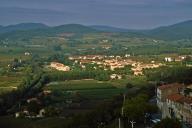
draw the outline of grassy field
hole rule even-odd
[[[15,59],[13,58],[19,58],[23,60],[25,60],[29,58],[29,56],[26,56],[23,54],[24,55],[20,54],[0,54],[0,61],[5,63],[7,61],[11,61]]]
[[[113,96],[124,92],[125,88],[121,87],[123,86],[119,87],[115,86],[116,84],[111,83],[113,82],[106,82],[94,80],[70,80],[72,81],[58,82],[54,82],[50,83],[46,86],[45,86],[44,90],[50,90],[59,92],[64,95],[61,95],[66,98],[68,97],[72,97],[75,95],[77,95],[85,98],[92,99],[108,99],[113,97]]]
[[[111,83],[105,82],[94,80],[70,80],[72,81],[59,82],[55,82],[49,83],[46,87],[46,88],[51,89],[67,90],[82,90],[97,89],[103,89],[116,88],[114,87],[110,84]]]
[[[114,80],[110,81],[110,83],[114,86],[118,88],[125,88],[127,83],[129,83],[133,85],[135,87],[140,87],[147,86],[148,85],[147,78],[144,76],[136,76],[128,75],[126,79]]]
[[[20,84],[22,80],[22,77],[19,77],[19,78],[15,76],[0,76],[0,94],[3,93],[9,92],[9,91],[17,89],[17,88]]]
[[[121,93],[124,93],[126,90],[126,84],[129,83],[138,88],[149,85],[145,76],[128,76],[127,79],[116,80],[106,81],[88,80],[76,80],[64,81],[52,82],[48,84],[44,87],[44,90],[51,90],[51,91],[60,93],[60,96],[64,97],[62,98],[67,98],[77,96],[77,95],[85,98],[96,99],[107,99],[112,98],[112,97]]]
[[[32,56],[30,55],[31,56],[27,56],[26,57],[25,52],[28,52],[32,54],[32,55],[34,54],[38,54],[44,57],[45,55],[46,57],[49,56],[51,54],[50,51],[51,50],[44,47],[43,48],[41,47],[15,47],[17,46],[13,47],[15,46],[7,47],[1,47],[0,45],[0,62],[8,62],[12,61],[15,57],[16,58],[24,60],[28,59]]]

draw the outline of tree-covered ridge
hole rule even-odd
[[[41,27],[41,29],[49,27],[47,25],[40,23],[20,23],[20,24],[5,26],[0,26],[0,34],[5,33],[11,32],[14,31],[22,31],[26,30],[27,32],[27,30],[40,29]]]
[[[1,28],[0,31],[1,32],[2,30],[2,34],[0,34],[0,38],[7,39],[5,38],[14,39],[21,39],[19,38],[28,39],[34,37],[39,37],[44,36],[42,37],[49,36],[56,36],[57,34],[68,33],[90,33],[97,32],[97,30],[90,28],[89,27],[78,24],[69,24],[58,26],[52,27],[44,26],[44,27],[38,24],[36,25],[35,23],[35,25],[28,23],[30,24],[22,24],[14,26],[11,27],[11,26]]]
[[[101,32],[117,33],[121,33],[126,36],[130,35],[134,37],[146,37],[163,40],[174,40],[191,39],[192,35],[191,28],[192,30],[192,21],[190,20],[188,21],[187,21],[172,25],[161,27],[149,30],[134,30],[124,29],[106,26],[96,26],[98,25],[92,26],[86,26],[78,24],[69,24],[52,27],[49,27],[43,24],[39,23],[25,23],[14,25],[7,26],[3,27],[4,26],[0,27],[0,38],[20,38],[23,36],[27,38],[30,38],[36,36],[55,36],[56,34],[60,34],[65,32],[68,33],[92,33],[96,32],[103,33]]]

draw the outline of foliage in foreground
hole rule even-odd
[[[123,106],[124,108],[124,116],[128,118],[129,119],[130,119],[141,122],[144,120],[145,116],[146,113],[150,114],[154,113],[158,111],[158,108],[154,105],[148,103],[149,97],[146,95],[141,94],[133,98],[126,100]]]
[[[163,82],[170,83],[174,82],[185,83],[191,83],[192,81],[192,69],[191,67],[181,66],[174,66],[172,67],[161,67],[161,68],[145,70],[145,74],[148,78],[148,80],[152,81]]]
[[[182,124],[176,119],[164,118],[166,119],[164,119],[160,122],[155,125],[154,128],[182,128]]]

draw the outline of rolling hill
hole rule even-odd
[[[32,30],[37,29],[43,29],[48,27],[49,26],[39,23],[23,23],[19,24],[6,26],[0,26],[0,33],[4,33],[16,31]]]
[[[93,26],[88,26],[90,27],[97,30],[107,32],[128,32],[131,30],[120,28],[110,26],[100,25],[91,25]]]
[[[154,38],[162,40],[172,40],[191,39],[192,37],[192,20],[191,20],[183,22],[172,25],[161,27],[149,30],[132,30],[113,27],[107,26],[93,25],[95,26],[86,26],[78,24],[69,24],[52,27],[50,27],[40,23],[26,23],[14,25],[12,25],[4,27],[0,27],[0,38],[3,39],[8,38],[12,39],[21,38],[30,38],[36,36],[40,37],[41,36],[55,36],[59,34],[66,33],[74,33],[78,34],[89,33],[108,32],[121,33],[121,35],[126,36],[130,36],[134,35],[134,37],[145,37]]]
[[[143,33],[148,36],[155,38],[167,40],[174,40],[187,39],[191,39],[192,37],[192,20],[188,20],[190,21],[186,21],[172,25],[168,26],[161,27],[150,30],[144,31]]]
[[[94,29],[87,26],[82,25],[78,24],[69,24],[65,25],[62,25],[54,27],[49,30],[54,31],[55,31],[55,33],[69,32],[74,33],[87,33],[98,32],[98,31]]]
[[[106,26],[100,26],[94,25],[96,26],[90,26],[93,28],[97,30],[105,31],[110,32],[117,32],[131,34],[129,33],[134,33],[136,35],[140,35],[142,34],[148,37],[155,38],[163,40],[176,40],[187,39],[191,39],[192,37],[192,20],[187,21],[182,22],[172,25],[159,27],[154,29],[146,30],[137,30],[125,29],[112,27]]]
[[[33,29],[24,29],[20,30],[22,29],[16,31],[16,30],[3,33],[0,34],[0,38],[3,39],[7,38],[11,39],[26,38],[24,39],[29,38],[37,36],[39,37],[44,36],[55,36],[59,34],[66,33],[91,33],[98,32],[98,31],[92,28],[85,26],[77,24],[68,24],[59,26],[51,27],[37,27]],[[24,27],[27,28],[31,28],[29,27]]]

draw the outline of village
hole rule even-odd
[[[137,61],[132,59],[130,54],[126,54],[123,56],[116,56],[112,55],[108,56],[102,55],[93,55],[77,56],[73,56],[69,57],[69,61],[70,60],[74,61],[74,63],[78,63],[80,64],[82,68],[86,68],[85,64],[95,64],[99,66],[104,68],[104,70],[109,70],[114,71],[114,70],[119,68],[123,68],[128,65],[130,65],[132,66],[131,70],[133,71],[134,75],[143,75],[143,70],[146,69],[157,68],[163,66],[165,66],[164,62],[179,62],[183,61],[186,57],[187,56],[178,56],[174,58],[170,57],[165,57],[164,60],[163,59],[161,63],[159,62],[155,62],[153,59],[151,62],[147,63],[145,61],[145,63],[141,61]]]
[[[146,64],[148,63],[138,62],[140,61],[135,61],[130,58],[130,54],[126,54],[125,56],[111,56],[95,55],[79,56],[75,56],[69,57],[69,60],[71,60],[75,62],[80,64],[82,68],[85,68],[85,65],[88,64],[96,64],[100,67],[104,68],[104,70],[109,70],[114,71],[114,70],[119,68],[123,68],[128,65],[132,66],[131,70],[133,71],[134,75],[143,75],[143,69],[152,68],[157,68],[164,65],[161,63],[155,63],[155,61],[151,61],[153,62]]]
[[[131,66],[131,69],[133,73],[135,76],[142,75],[145,68],[146,69],[158,68],[162,66],[166,66],[165,62],[183,62],[181,61],[185,60],[186,56],[178,56],[174,58],[170,57],[165,57],[163,61],[162,59],[162,62],[155,62],[153,59],[151,62],[145,63],[147,62],[137,61],[132,59],[130,54],[126,54],[123,56],[118,56],[110,55],[112,56],[100,55],[93,55],[75,56],[70,56],[68,59],[74,62],[74,64],[79,64],[82,69],[85,69],[87,64],[91,64],[96,65],[93,69],[102,68],[105,70],[109,70],[113,71],[116,69],[124,68],[126,66]],[[55,62],[51,62],[50,65],[50,67],[60,71],[69,71],[71,70],[70,66],[65,65],[61,63]],[[189,64],[188,66],[190,66]]]

